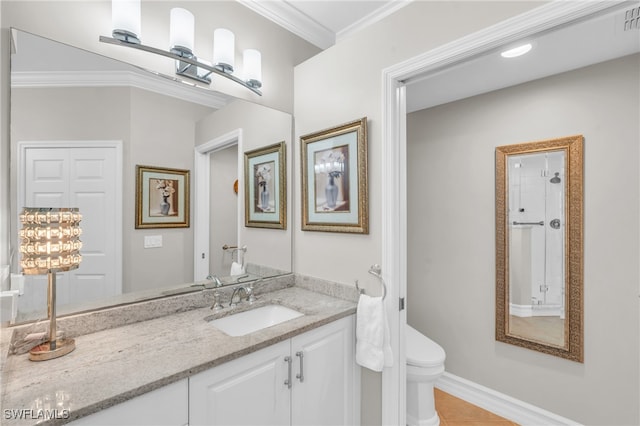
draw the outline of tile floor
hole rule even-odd
[[[526,339],[541,340],[550,344],[561,347],[565,345],[564,337],[565,321],[559,317],[548,317],[544,316],[528,317],[509,316],[509,328],[508,333],[517,336],[521,336]]]
[[[436,410],[440,418],[440,426],[517,426],[517,424],[487,411],[438,389],[435,389],[435,400]]]

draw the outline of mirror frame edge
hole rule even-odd
[[[584,171],[583,150],[584,138],[581,134],[565,137],[496,147],[495,156],[496,248],[495,340],[581,363],[584,363],[584,320],[583,275],[584,243],[583,239],[584,217],[583,211],[584,197]],[[506,211],[507,193],[506,161],[508,155],[541,152],[550,150],[565,150],[567,157],[565,161],[567,186],[565,197],[567,212],[565,238],[566,247],[565,254],[565,289],[565,300],[567,304],[564,339],[565,346],[561,347],[509,334],[508,303],[509,288],[508,275],[509,271],[507,215]]]

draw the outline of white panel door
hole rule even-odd
[[[57,306],[81,302],[86,302],[116,295],[121,293],[121,282],[117,258],[120,254],[116,244],[116,218],[122,213],[117,211],[119,192],[116,176],[118,172],[116,148],[110,147],[72,148],[54,147],[26,147],[24,158],[25,182],[24,207],[78,207],[83,216],[81,224],[83,247],[81,251],[83,259],[79,268],[73,271],[58,274],[57,287]],[[21,311],[36,311],[46,307],[46,277],[40,276],[25,277],[34,282],[25,284],[29,296],[21,300]]]

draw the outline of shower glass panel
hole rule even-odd
[[[560,150],[509,156],[508,161],[508,229],[510,266],[509,271],[509,334],[536,340],[540,336],[544,336],[549,343],[562,346],[564,342],[565,296],[565,273],[564,268],[565,248],[565,150]]]

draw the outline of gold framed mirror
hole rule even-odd
[[[575,135],[561,138],[496,147],[496,340],[583,363],[583,136]]]

